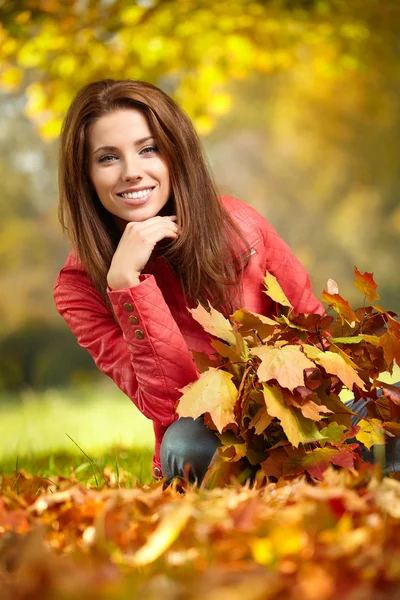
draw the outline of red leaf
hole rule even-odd
[[[338,294],[329,294],[328,292],[324,291],[322,295],[321,300],[326,303],[333,307],[335,311],[339,314],[342,322],[347,321],[351,326],[353,322],[354,323],[359,322],[359,318],[357,316],[352,310],[348,302]]]
[[[380,299],[380,297],[376,292],[377,287],[378,287],[373,278],[373,273],[366,272],[362,275],[357,268],[358,267],[354,267],[354,271],[355,279],[354,284],[361,293],[364,294],[369,302],[372,302],[377,299]]]

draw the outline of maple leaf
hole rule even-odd
[[[381,387],[384,395],[386,398],[398,406],[400,406],[400,387],[387,383],[376,380],[374,385]]]
[[[230,317],[240,325],[240,333],[242,336],[247,334],[256,332],[261,339],[264,339],[272,335],[277,326],[277,323],[274,319],[248,311],[244,309],[239,309]]]
[[[224,458],[235,462],[239,460],[245,456],[247,451],[247,445],[244,440],[239,438],[231,431],[227,431],[218,435],[222,445],[219,450],[219,454]]]
[[[359,322],[359,318],[357,316],[350,307],[349,303],[338,294],[331,294],[325,291],[324,291],[321,298],[321,301],[326,303],[333,307],[335,311],[339,314],[342,324],[346,321],[349,325],[353,327],[356,322]]]
[[[322,417],[320,413],[332,413],[332,411],[320,402],[318,395],[313,390],[300,386],[295,389],[293,394],[285,393],[285,399],[288,405],[293,406],[300,409],[304,416],[316,421],[320,421]]]
[[[311,368],[315,368],[315,364],[305,356],[301,350],[300,346],[288,345],[281,347],[272,347],[266,345],[251,349],[250,353],[257,356],[261,359],[261,363],[256,371],[260,381],[268,381],[275,378],[281,386],[287,388],[291,391],[298,386],[304,386],[304,369]]]
[[[267,272],[267,273],[264,279],[264,282],[266,289],[264,292],[275,302],[276,302],[282,306],[293,308],[293,307],[288,299],[285,294],[277,280],[271,273]]]
[[[364,341],[370,343],[374,345],[379,345],[379,336],[365,335],[359,334],[361,335],[354,336],[338,337],[332,338],[331,337],[329,341],[335,344],[356,344],[360,343]]]
[[[197,368],[201,373],[208,370],[209,368],[216,367],[221,365],[221,361],[215,357],[211,357],[205,353],[192,350],[192,356]],[[230,348],[228,345],[226,348]]]
[[[297,448],[300,443],[305,443],[321,439],[322,437],[313,420],[305,418],[299,409],[287,405],[283,392],[275,386],[271,386],[263,383],[263,392],[267,410],[270,415],[279,419],[282,427],[290,443]]]
[[[150,536],[142,547],[135,554],[132,561],[135,566],[142,566],[147,565],[153,562],[163,554],[179,536],[185,527],[193,513],[193,506],[191,502],[181,502],[176,506],[170,507],[170,510],[166,511],[156,529]]]
[[[273,418],[266,410],[265,406],[260,406],[255,416],[251,420],[248,426],[248,430],[249,429],[254,427],[256,434],[262,434],[267,428],[270,424]]]
[[[224,340],[234,347],[236,346],[236,338],[234,334],[232,325],[229,320],[224,317],[220,312],[215,309],[209,304],[209,311],[204,308],[200,303],[195,309],[188,309],[188,310],[196,321],[201,324],[204,330],[216,337]]]
[[[288,458],[286,462],[286,467],[297,473],[304,469],[313,477],[317,479],[323,479],[323,475],[329,464],[335,464],[339,466],[345,466],[348,468],[354,468],[354,456],[350,450],[340,450],[336,448],[317,448],[311,451],[308,451],[302,456],[298,458],[294,457]]]
[[[179,401],[177,408],[177,412],[180,417],[192,417],[194,420],[205,413],[209,413],[218,431],[221,433],[224,427],[235,421],[234,408],[238,395],[238,390],[231,380],[233,376],[228,372],[212,368],[202,374],[198,380],[179,390],[183,394]]]
[[[400,438],[400,423],[389,421],[384,421],[383,423],[382,421],[382,426],[387,432],[391,433],[394,437],[399,438]]]
[[[380,297],[376,292],[377,287],[378,287],[373,278],[373,273],[366,272],[362,275],[356,266],[354,268],[355,281],[353,283],[358,290],[363,294],[364,294],[369,302],[372,302],[377,299],[380,299]]]
[[[324,436],[324,440],[320,440],[320,445],[323,446],[327,443],[334,444],[340,443],[344,436],[344,431],[346,428],[345,426],[333,421],[320,431],[321,435]]]
[[[385,443],[384,435],[382,427],[382,422],[378,419],[371,419],[367,421],[363,419],[358,422],[359,430],[355,435],[356,439],[365,445],[368,450],[372,447],[371,446],[376,444],[381,445]]]
[[[339,354],[329,351],[321,352],[319,356],[313,359],[324,368],[326,372],[335,375],[345,384],[348,389],[352,390],[355,383],[360,389],[365,390],[365,384],[351,365]]]
[[[389,328],[389,331],[381,336],[380,340],[378,345],[383,348],[384,357],[389,366],[395,360],[400,367],[400,343],[398,338],[393,330]]]

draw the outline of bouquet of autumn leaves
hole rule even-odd
[[[336,283],[330,279],[321,299],[329,305],[325,315],[295,315],[292,306],[275,278],[270,273],[265,276],[265,292],[279,307],[279,316],[271,318],[240,309],[228,319],[210,306],[208,311],[200,305],[190,313],[212,337],[212,345],[216,352],[212,357],[199,353],[193,353],[201,377],[181,390],[183,394],[177,406],[178,416],[196,418],[203,415],[206,424],[216,432],[222,444],[215,462],[223,469],[225,480],[244,472],[258,472],[270,477],[295,476],[306,473],[313,478],[322,479],[325,469],[330,465],[358,470],[362,465],[360,448],[384,443],[387,437],[400,437],[400,389],[379,379],[383,372],[393,373],[394,361],[400,366],[400,325],[395,314],[376,305],[366,305],[379,299],[371,272],[362,274],[355,268],[355,285],[364,296],[364,305],[353,312],[348,302],[339,295]],[[357,399],[365,398],[368,402],[368,416],[352,427],[352,415],[356,415],[341,399],[339,394],[347,388]],[[336,319],[328,313],[333,310],[338,314]]]

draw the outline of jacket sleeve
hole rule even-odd
[[[313,294],[310,279],[308,273],[300,262],[294,255],[288,246],[269,223],[262,217],[258,214],[260,228],[263,236],[264,248],[266,260],[265,263],[265,270],[275,276],[293,307],[296,314],[303,313],[309,314],[313,313],[324,314],[324,309],[322,305]]]
[[[181,394],[178,389],[195,380],[199,375],[187,345],[152,275],[142,275],[140,284],[132,288],[108,292],[114,312],[114,316],[87,276],[60,272],[54,290],[54,296],[57,309],[77,338],[79,344],[88,350],[101,371],[111,378],[130,398],[145,416],[166,426],[176,420],[175,405]]]

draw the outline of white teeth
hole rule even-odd
[[[152,188],[147,188],[149,189],[140,190],[136,192],[134,192],[122,193],[121,196],[125,198],[132,199],[142,198],[148,194],[152,191]]]

